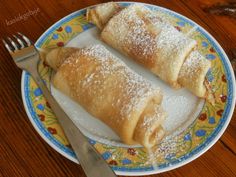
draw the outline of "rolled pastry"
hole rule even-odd
[[[191,82],[180,82],[179,75],[183,65],[189,56],[191,52],[198,46],[196,41],[186,36],[156,14],[147,8],[140,4],[135,4],[119,10],[116,3],[110,2],[95,7],[94,9],[90,9],[87,13],[88,20],[96,24],[98,23],[93,18],[91,14],[99,14],[98,8],[102,6],[109,7],[113,6],[113,9],[117,9],[112,14],[113,16],[109,18],[105,25],[103,20],[103,26],[105,27],[98,26],[101,30],[101,39],[111,46],[139,63],[147,68],[155,74],[161,79],[166,82],[174,88],[179,88],[183,86],[190,89],[194,94],[200,97],[205,97],[206,91],[204,84],[204,79],[194,77],[194,83],[199,83],[190,87]],[[198,69],[201,71],[200,75],[205,75],[205,70],[211,66],[209,60],[205,60],[197,67],[205,69]],[[187,66],[191,68],[191,65]],[[199,87],[197,88],[191,88],[193,87]]]
[[[114,56],[104,47],[100,45],[94,45],[82,49],[68,48],[60,48],[52,50],[46,57],[46,61],[52,68],[56,69],[56,73],[53,79],[54,86],[77,102],[88,112],[105,123],[116,132],[124,143],[129,144],[141,144],[146,147],[151,147],[158,143],[163,137],[165,132],[162,126],[163,121],[165,120],[166,114],[160,105],[162,100],[162,94],[161,90],[130,69],[121,61]],[[68,56],[66,51],[74,51]],[[61,55],[63,52],[65,55]]]

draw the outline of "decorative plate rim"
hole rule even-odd
[[[233,112],[236,99],[235,94],[235,77],[228,57],[223,49],[213,36],[202,27],[195,22],[188,18],[176,12],[166,8],[150,4],[144,3],[138,3],[143,4],[152,8],[162,10],[181,19],[183,19],[194,26],[196,26],[204,35],[210,41],[212,45],[218,49],[217,51],[219,52],[221,61],[227,75],[230,79],[229,88],[227,90],[232,89],[232,97],[231,95],[232,100],[228,100],[227,108],[227,115],[226,120],[223,125],[219,125],[215,128],[219,129],[218,131],[214,131],[198,148],[193,150],[188,157],[182,156],[185,158],[179,161],[171,166],[167,166],[163,168],[157,170],[153,169],[148,169],[144,168],[145,171],[129,171],[128,169],[124,169],[127,171],[122,171],[122,168],[117,167],[119,168],[113,167],[117,175],[126,175],[130,176],[137,175],[137,176],[155,174],[175,169],[188,163],[194,160],[200,156],[208,150],[215,144],[225,131],[232,117]],[[29,74],[23,70],[21,80],[21,90],[24,107],[26,111],[27,115],[31,122],[33,126],[42,138],[54,149],[62,155],[74,162],[78,163],[77,159],[74,156],[73,152],[66,152],[60,148],[55,144],[54,139],[49,136],[47,136],[48,132],[43,132],[38,126],[29,110],[28,102],[26,100],[25,90],[26,92],[28,88],[25,87],[25,82]],[[81,15],[87,9],[98,5],[96,5],[87,7],[74,12],[66,16],[55,23],[46,30],[38,39],[34,45],[39,46],[43,43],[43,40],[48,34],[56,29],[65,22],[69,21],[75,17]],[[117,2],[117,3],[129,5],[135,3],[137,2]]]

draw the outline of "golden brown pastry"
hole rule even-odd
[[[197,51],[192,51],[188,56],[181,68],[178,79],[178,82],[186,88],[195,94],[196,96],[203,97],[207,96],[206,93],[207,88],[206,87],[205,85],[206,75],[208,71],[211,66],[211,63],[206,59]]]
[[[102,5],[101,6],[97,6],[96,11],[92,11],[94,12],[92,13],[88,11],[86,15],[88,19],[93,19],[98,28],[102,29],[110,18],[122,9],[118,4],[111,2],[109,3],[105,3]]]
[[[120,137],[123,142],[127,144],[141,144],[146,147],[151,147],[158,143],[163,137],[165,132],[162,126],[162,124],[166,116],[165,111],[161,108],[162,94],[161,90],[153,85],[142,77],[131,70],[121,61],[115,57],[104,47],[100,45],[94,45],[82,49],[68,48],[60,48],[52,50],[46,57],[46,61],[52,68],[56,69],[56,73],[53,79],[53,83],[55,87],[76,101],[86,110],[95,117],[101,120],[115,131]],[[69,56],[67,51],[73,51]]]
[[[182,68],[182,66],[186,66],[193,67],[190,65],[184,64],[189,57],[191,52],[195,50],[197,44],[196,41],[186,36],[161,18],[143,5],[139,4],[135,4],[111,13],[113,16],[106,20],[104,20],[102,26],[98,26],[101,30],[101,39],[109,45],[123,53],[147,68],[174,88],[179,88],[182,86],[186,87],[196,95],[200,97],[205,97],[206,93],[206,89],[203,89],[204,85],[203,80],[193,76],[193,85],[189,82],[183,79],[186,75],[179,78],[180,70],[187,70]],[[207,74],[204,72],[210,68],[210,61],[205,59],[201,62],[196,62],[198,66],[193,66],[199,68],[198,73],[201,78]],[[88,10],[88,20],[96,24],[98,20],[95,21],[92,14],[99,14],[98,8],[104,6],[109,7],[117,3],[111,2],[94,7],[96,8]],[[194,59],[198,59],[199,57]]]

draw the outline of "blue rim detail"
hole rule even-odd
[[[203,143],[189,153],[173,161],[162,164],[161,163],[158,167],[161,169],[169,167],[177,164],[184,161],[197,154],[207,147],[221,130],[225,123],[228,118],[230,110],[232,106],[233,100],[233,83],[231,74],[230,69],[227,63],[226,59],[218,46],[212,39],[205,31],[192,21],[170,10],[163,8],[146,4],[147,7],[153,10],[158,11],[163,11],[168,14],[172,16],[176,17],[182,21],[186,22],[192,26],[198,26],[198,30],[213,46],[219,55],[223,64],[224,69],[226,73],[228,88],[228,97],[226,107],[223,113],[221,120],[219,124],[212,134],[207,137],[204,143]],[[58,148],[70,156],[76,159],[76,157],[73,151],[67,147],[63,145],[51,135],[41,122],[38,117],[35,111],[31,100],[29,94],[30,93],[29,88],[30,74],[26,72],[24,76],[24,90],[27,107],[33,119],[37,126],[46,138],[51,142]],[[44,42],[47,37],[63,24],[81,15],[85,14],[86,9],[84,9],[72,14],[68,16],[55,24],[42,36],[40,38],[36,44],[37,47],[40,47]],[[137,167],[133,168],[112,166],[113,170],[124,172],[142,172],[155,170],[152,166],[148,167]],[[133,3],[128,2],[124,2],[120,5],[127,6]]]
[[[74,157],[76,157],[73,151],[67,147],[63,145],[56,139],[51,135],[41,122],[38,117],[33,106],[32,106],[33,104],[29,94],[30,94],[29,85],[30,77],[31,77],[29,73],[27,72],[26,71],[25,77],[25,81],[24,85],[25,85],[24,89],[25,97],[28,109],[31,114],[34,121],[37,125],[38,127],[47,138],[54,144],[66,153]]]

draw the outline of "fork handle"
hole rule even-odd
[[[113,177],[117,176],[115,174],[106,162],[102,157],[96,150],[88,141],[87,139],[82,133],[79,129],[72,121],[62,109],[52,95],[44,83],[40,76],[38,72],[34,70],[34,71],[30,72],[33,78],[41,90],[42,90],[43,94],[49,103],[58,120],[64,131],[76,155],[79,159],[79,161],[87,177]]]

